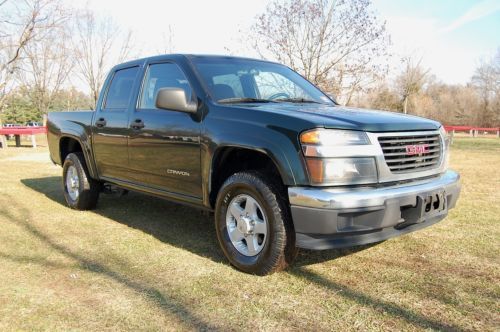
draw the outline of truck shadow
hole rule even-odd
[[[200,210],[169,202],[165,200],[134,192],[130,192],[127,196],[115,197],[111,195],[102,194],[97,207],[93,212],[100,215],[148,234],[165,243],[188,250],[193,253],[220,263],[228,264],[218,245],[214,226],[213,217],[203,214]],[[293,266],[300,267],[323,262],[346,256],[368,248],[374,245],[369,245],[346,249],[319,251],[301,250]],[[48,198],[62,205],[66,206],[61,187],[61,177],[44,177],[40,178],[22,179],[21,181],[24,185],[44,195]]]
[[[74,263],[68,263],[52,262],[48,256],[19,255],[8,253],[0,252],[0,260],[31,266],[38,266],[47,268],[66,269],[79,269],[103,276],[137,293],[147,295],[143,298],[168,315],[176,315],[179,319],[179,323],[185,325],[184,330],[217,331],[217,327],[193,310],[185,298],[158,287],[156,283],[146,278],[138,279],[109,267],[109,262],[89,257],[70,247],[62,244],[57,240],[52,239],[49,235],[30,222],[32,218],[31,210],[22,204],[16,204],[16,199],[5,193],[9,201],[16,206],[16,214],[8,210],[4,206],[0,206],[0,215],[4,216],[8,221],[36,239],[37,242],[57,255],[61,255]],[[126,265],[126,260],[118,259],[122,265]]]
[[[136,193],[119,198],[103,195],[97,208],[94,212],[122,224],[150,234],[162,242],[184,249],[217,262],[227,263],[217,244],[212,218],[203,215],[198,210],[167,202],[163,200]],[[389,301],[380,299],[337,282],[306,267],[309,265],[346,256],[372,246],[361,246],[355,248],[324,251],[310,251],[302,250],[294,265],[288,272],[292,276],[305,279],[326,290],[362,306],[405,321],[419,328],[452,331],[461,330],[458,326],[430,318],[414,310]],[[17,223],[22,226],[56,250],[78,261],[81,266],[96,273],[102,273],[138,292],[154,295],[154,299],[158,300],[162,309],[169,312],[172,305],[180,317],[191,322],[202,330],[213,330],[214,326],[192,313],[182,300],[174,297],[169,297],[158,289],[148,284],[143,284],[111,270],[99,262],[80,255],[58,244],[39,231],[33,226],[22,221],[30,219],[24,215]],[[65,206],[60,177],[46,177],[40,178],[22,179],[21,182],[26,186]],[[31,257],[2,257],[0,252],[0,258],[32,264],[46,264],[45,260],[38,262]]]

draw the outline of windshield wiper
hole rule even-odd
[[[227,98],[218,100],[219,103],[274,103],[275,101],[267,99],[252,98],[248,97],[244,97],[240,98],[236,97],[237,98]]]
[[[275,99],[276,102],[283,102],[300,103],[311,103],[324,104],[322,103],[317,101],[301,98],[282,98],[278,99]]]

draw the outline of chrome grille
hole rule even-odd
[[[441,143],[440,134],[425,134],[397,136],[380,136],[378,139],[384,154],[384,158],[388,167],[392,173],[406,173],[431,169],[439,166],[441,155]],[[425,146],[426,152],[418,151],[408,152],[408,149],[417,148],[421,148]]]

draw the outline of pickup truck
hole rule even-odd
[[[214,213],[215,229],[222,251],[233,266],[247,273],[263,275],[284,269],[292,262],[300,248],[321,250],[375,243],[432,225],[443,219],[455,205],[460,191],[459,175],[448,168],[449,141],[441,123],[423,118],[395,113],[343,107],[303,77],[284,65],[260,60],[221,56],[181,55],[162,55],[115,65],[104,83],[95,111],[53,112],[48,115],[48,140],[52,162],[62,165],[62,185],[67,203],[71,208],[82,210],[94,209],[105,185],[136,191],[201,208]]]

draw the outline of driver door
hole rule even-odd
[[[186,77],[180,67],[171,61],[161,63],[150,63],[146,71],[137,107],[130,116],[129,124],[130,130],[128,145],[130,170],[135,181],[150,187],[172,193],[198,198],[202,198],[200,150],[200,137],[201,123],[195,114],[186,113],[156,108],[155,103],[157,93],[160,88],[180,88],[184,89],[188,98],[192,97],[192,89]]]

